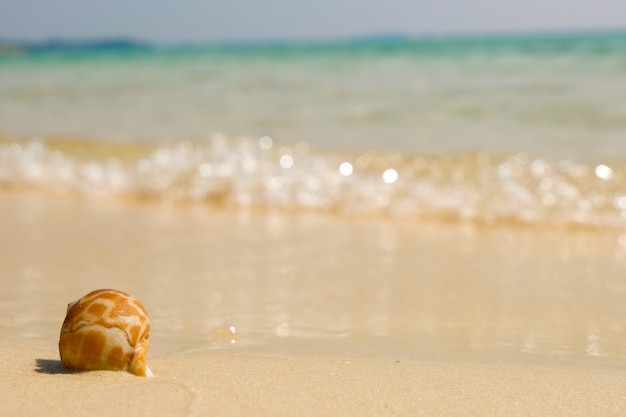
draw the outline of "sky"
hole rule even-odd
[[[250,40],[296,40],[333,39],[375,34],[403,33],[409,35],[435,35],[504,32],[541,32],[567,30],[626,29],[626,0],[335,0],[42,0],[0,0],[0,39],[19,40],[39,40],[53,37],[76,39],[111,37],[129,37],[161,43],[233,41]]]

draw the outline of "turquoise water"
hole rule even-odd
[[[424,153],[444,153],[464,151],[525,151],[555,157],[626,156],[626,79],[626,32],[589,35],[465,38],[413,40],[409,39],[380,39],[322,44],[281,44],[167,48],[131,51],[60,52],[0,57],[0,116],[2,133],[31,136],[66,135],[128,140],[179,140],[222,132],[230,136],[249,135],[256,138],[267,135],[282,143],[306,142],[320,148],[387,149]]]
[[[626,54],[626,32],[588,34],[415,39],[375,38],[348,42],[197,46],[101,51],[62,51],[0,55],[0,133],[7,136],[0,150],[0,180],[7,187],[31,187],[93,196],[124,195],[270,207],[308,208],[346,212],[382,213],[395,216],[449,218],[482,221],[622,226],[626,212]],[[101,143],[119,145],[101,156]],[[49,137],[71,137],[61,144],[49,142]],[[142,154],[134,148],[147,145]]]

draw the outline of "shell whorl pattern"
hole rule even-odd
[[[139,376],[153,376],[146,364],[146,356],[149,346],[150,323],[146,309],[136,298],[124,292],[111,289],[102,289],[91,292],[73,303],[68,304],[67,313],[61,329],[59,348],[62,363],[68,368],[86,370],[108,370],[127,371]]]

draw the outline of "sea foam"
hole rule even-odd
[[[524,153],[503,154],[467,153],[448,155],[411,155],[393,151],[341,152],[314,149],[306,143],[282,146],[266,136],[259,139],[226,137],[217,135],[210,139],[155,145],[124,143],[105,145],[100,142],[68,139],[60,140],[7,140],[0,144],[0,185],[7,189],[33,189],[50,193],[71,194],[89,198],[127,198],[212,205],[287,210],[313,210],[346,215],[379,216],[401,219],[460,221],[489,224],[506,223],[625,228],[626,224],[626,165],[622,162],[591,164],[571,161],[533,158]]]

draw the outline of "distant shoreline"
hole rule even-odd
[[[130,38],[117,37],[89,39],[63,38],[52,38],[40,40],[18,40],[0,39],[0,54],[62,52],[93,52],[148,51],[160,49],[237,49],[311,47],[331,47],[376,45],[446,43],[454,44],[461,43],[487,42],[496,44],[503,41],[522,40],[531,42],[536,41],[553,41],[579,39],[591,39],[620,38],[626,42],[626,28],[616,28],[611,30],[550,31],[526,32],[466,33],[429,34],[417,35],[398,33],[383,33],[331,39],[280,39],[234,40],[198,42],[163,43]]]
[[[64,52],[71,51],[113,51],[128,50],[132,51],[152,49],[152,45],[148,43],[131,39],[111,38],[105,38],[93,40],[61,39],[51,39],[40,41],[6,41],[0,40],[0,53],[31,52],[55,52],[60,51]]]

